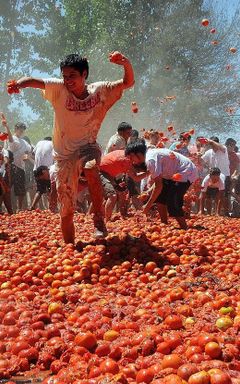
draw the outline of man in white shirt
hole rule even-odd
[[[101,157],[101,151],[96,141],[98,133],[104,118],[109,109],[120,99],[124,90],[133,86],[134,82],[134,75],[132,66],[129,60],[119,52],[114,52],[109,55],[110,62],[124,67],[124,79],[111,82],[98,82],[87,84],[86,80],[89,72],[89,67],[87,59],[76,54],[67,55],[60,63],[60,68],[63,79],[49,79],[23,78],[9,83],[8,88],[9,93],[19,93],[19,89],[28,87],[42,89],[44,96],[53,106],[55,113],[53,142],[56,165],[58,197],[60,204],[61,227],[65,243],[75,243],[75,232],[73,220],[78,189],[78,179],[83,170],[87,180],[93,208],[94,216],[95,237],[103,237],[107,234],[103,216],[103,192],[98,167]]]
[[[147,150],[146,144],[142,141],[127,145],[125,153],[130,159],[133,165],[145,164],[152,181],[152,188],[148,192],[150,197],[144,207],[144,213],[147,214],[153,205],[156,203],[162,222],[167,224],[168,220],[167,213],[176,219],[182,229],[186,229],[187,227],[183,209],[184,196],[192,183],[198,179],[198,172],[196,167],[190,159],[180,154],[165,148],[161,149],[156,148]],[[136,180],[140,180],[146,176],[146,172],[138,175],[135,175],[129,172],[130,176]]]
[[[13,181],[14,193],[17,198],[18,204],[18,210],[22,210],[24,198],[26,194],[25,166],[24,158],[26,154],[31,152],[31,145],[25,141],[22,137],[25,132],[26,128],[27,128],[25,124],[21,123],[17,123],[14,128],[14,134],[13,136],[7,122],[5,117],[2,113],[1,117],[2,119],[2,124],[6,129],[8,136],[8,149],[13,153],[14,161],[14,170]]]
[[[201,158],[205,167],[206,167],[210,170],[212,168],[219,168],[221,172],[225,177],[225,197],[224,202],[225,214],[228,215],[228,198],[230,194],[231,190],[230,166],[230,163],[228,154],[227,147],[219,142],[219,137],[212,136],[208,141],[209,148],[204,154]]]
[[[127,144],[128,140],[131,136],[132,131],[132,127],[129,123],[125,122],[121,122],[118,126],[117,133],[116,133],[112,136],[110,138],[105,150],[104,155],[106,155],[111,152],[117,150],[121,150],[125,149]]]
[[[43,166],[50,167],[53,163],[53,147],[52,138],[50,137],[45,137],[44,139],[39,141],[36,145],[33,151],[34,155],[35,155],[34,162],[34,170],[36,170],[39,166]]]
[[[221,209],[221,205],[223,201],[224,196],[225,184],[225,176],[221,172],[219,168],[216,167],[211,169],[209,173],[204,179],[202,183],[202,187],[200,199],[200,209],[199,213],[204,214],[205,212],[205,206],[206,204],[207,214],[211,215],[214,202],[216,208],[216,212],[219,216]]]

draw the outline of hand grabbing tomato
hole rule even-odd
[[[9,80],[7,83],[7,90],[8,94],[19,93],[20,91],[19,86],[16,81],[17,80],[12,79],[14,80]]]
[[[119,52],[118,51],[114,51],[109,54],[109,58],[110,62],[111,62],[118,65],[123,65],[127,60],[125,56]]]
[[[198,140],[200,143],[200,144],[205,145],[203,144],[208,144],[208,142],[209,142],[207,138],[201,137],[199,137]]]

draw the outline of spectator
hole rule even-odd
[[[147,214],[153,205],[156,203],[162,222],[167,224],[168,222],[167,211],[171,217],[175,217],[181,228],[186,229],[187,227],[183,209],[183,202],[184,196],[191,184],[197,179],[198,175],[197,168],[191,160],[181,154],[173,152],[168,149],[149,149],[147,152],[147,146],[141,141],[128,145],[125,151],[126,156],[128,156],[133,164],[140,164],[145,163],[152,180],[152,187],[149,193],[149,198],[144,207],[144,213]],[[146,176],[146,174],[129,174],[136,180],[140,180]]]
[[[217,215],[220,215],[221,207],[223,200],[224,196],[225,182],[225,176],[221,172],[219,168],[216,167],[211,169],[209,173],[204,179],[202,183],[202,189],[200,199],[200,213],[203,214],[205,213],[205,204],[208,215],[209,214],[210,216],[213,210],[213,206],[215,206]]]
[[[42,194],[46,194],[48,195],[49,203],[49,208],[52,212],[56,212],[57,210],[57,201],[56,182],[55,165],[53,165],[49,168],[46,166],[40,166],[35,170],[34,171],[34,175],[36,180],[37,186],[37,190],[35,195],[30,209],[33,210],[36,208],[37,204],[41,198]]]
[[[149,132],[149,138],[150,139],[146,140],[146,144],[148,149],[151,148],[156,148],[157,145],[159,141],[159,133],[156,131],[153,130]]]
[[[50,137],[45,137],[44,139],[39,141],[36,145],[33,151],[34,155],[35,155],[34,166],[34,170],[36,170],[39,166],[43,166],[50,167],[53,163],[53,147],[52,138]]]
[[[132,127],[129,123],[125,122],[121,122],[118,126],[117,133],[115,134],[110,138],[105,151],[105,155],[115,150],[120,150],[125,149],[126,146],[129,138],[131,137],[132,131]]]
[[[239,218],[240,218],[240,175],[238,175],[235,181],[234,186],[231,192],[232,198],[233,196],[232,209],[232,217]]]
[[[131,135],[128,140],[128,144],[132,143],[138,140],[139,138],[139,133],[136,129],[132,129],[131,134]]]
[[[26,192],[26,198],[24,204],[25,208],[27,208],[31,206],[32,202],[35,192],[35,185],[33,172],[34,164],[34,160],[32,151],[30,152],[25,154],[23,160],[24,160],[25,168],[25,172]],[[30,146],[31,144],[31,149],[33,150],[30,139],[26,136],[22,137]]]
[[[0,172],[0,211],[1,209],[2,203],[4,203],[6,209],[9,214],[13,214],[13,211],[11,197],[11,191],[13,172],[13,156],[12,152],[5,149],[3,149],[1,154],[0,155],[0,165],[1,163]]]
[[[14,166],[15,164],[13,180],[14,193],[17,198],[18,202],[18,210],[21,210],[23,207],[23,203],[26,192],[25,170],[24,157],[26,153],[31,153],[31,147],[22,137],[25,132],[26,128],[27,128],[25,124],[21,123],[17,123],[15,126],[14,131],[15,134],[13,136],[5,118],[2,114],[2,124],[6,129],[8,136],[8,149],[13,153],[14,159]]]
[[[233,176],[238,172],[239,168],[240,160],[235,150],[236,146],[236,142],[234,139],[230,138],[228,138],[225,143],[226,149],[227,147],[229,161],[230,173],[231,178]]]
[[[209,170],[212,168],[219,168],[221,172],[225,177],[225,193],[224,206],[225,214],[228,215],[229,213],[229,198],[231,190],[230,168],[230,164],[227,149],[225,145],[220,144],[218,137],[212,136],[208,141],[208,146],[210,147],[204,154],[201,158],[204,166],[206,166]]]
[[[191,135],[187,132],[182,132],[179,137],[179,141],[176,142],[172,144],[171,145],[169,148],[171,150],[181,154],[187,157],[191,156],[190,155],[189,149],[188,147],[190,143],[191,139]]]

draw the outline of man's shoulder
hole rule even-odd
[[[97,82],[89,83],[87,86],[90,91],[91,89],[91,92],[95,91],[100,90],[106,86],[107,84],[107,82],[105,81],[99,81]]]
[[[205,176],[202,182],[203,183],[205,183],[209,181],[210,177],[209,173],[208,175]]]

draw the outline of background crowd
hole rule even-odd
[[[199,177],[192,187],[194,197],[190,202],[190,208],[192,212],[202,214],[218,214],[236,217],[240,217],[240,155],[236,140],[229,138],[222,144],[216,136],[208,138],[198,137],[194,140],[189,132],[182,132],[178,138],[172,133],[167,140],[163,140],[162,133],[154,130],[138,132],[129,123],[123,122],[118,125],[117,131],[108,141],[106,148],[102,148],[102,158],[100,166],[100,174],[104,192],[106,221],[111,219],[113,212],[119,211],[123,217],[126,216],[129,208],[139,209],[143,206],[147,192],[147,178],[139,182],[131,173],[129,160],[125,154],[125,148],[129,143],[133,143],[140,139],[145,142],[148,149],[157,148],[167,148],[173,153],[177,152],[191,159],[198,168]],[[33,146],[26,134],[27,126],[22,123],[17,123],[12,131],[9,127],[5,118],[2,113],[2,123],[4,131],[0,145],[0,209],[1,213],[7,212],[11,214],[20,210],[33,209],[50,209],[53,213],[58,211],[57,195],[55,181],[55,171],[52,138],[46,137]],[[76,211],[87,213],[91,211],[91,203],[85,178],[82,174],[79,180],[79,188],[76,206]],[[136,166],[136,171],[144,171],[144,167]],[[151,214],[155,214],[153,208]]]

